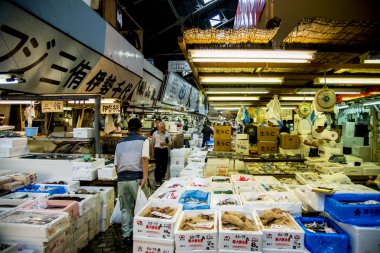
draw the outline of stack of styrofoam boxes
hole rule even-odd
[[[0,241],[0,246],[1,244],[2,251],[0,251],[2,253],[18,253],[18,244],[16,243],[10,243],[2,241]]]
[[[170,169],[170,177],[177,177],[179,176],[181,171],[184,169],[186,164],[187,164],[187,160],[192,151],[191,150],[191,149],[186,148],[182,148],[180,149],[175,149],[171,150],[170,155],[170,162],[171,160]]]
[[[214,197],[215,196],[222,194],[227,195],[235,194],[234,187],[231,181],[230,177],[218,176],[212,176],[214,177],[210,177],[211,185],[210,183],[211,193]]]
[[[95,160],[90,162],[86,162],[81,158],[72,161],[72,165],[73,167],[72,172],[72,176],[73,180],[91,181],[96,179],[97,177],[97,172],[98,168],[101,168],[105,166],[105,159],[99,158],[95,159]]]
[[[80,186],[80,182],[78,181],[64,180],[47,180],[43,181],[36,184],[39,184],[47,186],[63,186],[66,190],[68,192],[72,191],[76,191]]]
[[[352,155],[359,158],[363,159],[364,162],[368,162],[372,161],[372,150],[371,146],[360,146],[356,145],[352,147]]]
[[[336,195],[330,196],[326,198],[325,206],[326,216],[330,218],[340,226],[345,232],[349,234],[350,240],[350,252],[353,253],[363,253],[361,252],[375,253],[379,252],[380,238],[380,204],[363,205],[362,202],[369,201],[380,201],[380,194],[377,192],[368,194],[361,194],[351,195],[353,194]],[[352,204],[344,204],[348,202]]]
[[[5,214],[18,209],[31,202],[27,199],[1,199],[0,197],[0,215],[2,216]]]
[[[0,189],[8,190],[12,190],[12,191],[25,185],[31,184],[36,182],[36,173],[34,172],[11,172],[0,176]]]
[[[205,164],[200,164],[190,163],[192,164],[188,164],[184,169],[180,171],[180,177],[188,177],[192,178],[196,177],[200,177],[203,175],[204,169]]]
[[[110,164],[102,168],[99,168],[98,171],[98,179],[101,180],[116,180],[117,178],[116,170],[114,164]]]
[[[174,228],[179,216],[182,209],[182,204],[152,200],[136,215],[134,216],[133,231],[133,252],[148,252],[159,253],[157,252],[173,253],[175,252],[174,235]],[[149,211],[152,207],[160,207],[158,208],[170,207],[175,209],[175,214],[171,217],[166,219],[162,218],[158,218],[146,217],[145,216]]]
[[[343,147],[346,148],[351,148],[355,146],[363,146],[364,144],[364,138],[362,137],[354,137],[355,133],[355,123],[353,122],[345,122],[344,124],[343,122],[342,133]]]
[[[95,192],[100,194],[101,204],[99,208],[95,208],[96,212],[95,215],[97,218],[98,223],[99,221],[98,229],[99,231],[104,232],[108,229],[111,224],[110,223],[110,219],[114,209],[115,203],[115,191],[113,187],[100,187],[91,186],[87,187],[81,187],[80,189],[86,190],[86,191],[95,193]]]
[[[344,165],[337,163],[327,162],[323,162],[325,163],[320,163],[316,164],[316,170],[324,174],[332,174],[342,172],[344,171]]]
[[[94,138],[95,136],[95,132],[94,128],[73,128],[73,137],[76,138]]]
[[[344,168],[343,170],[346,175],[363,175],[363,168],[361,165],[363,161],[361,158],[358,158],[354,156],[349,155],[345,155],[346,160],[347,164],[343,164]],[[355,166],[355,163],[359,163],[360,165]]]
[[[62,212],[41,212],[18,210],[0,218],[0,237],[2,240],[19,244],[19,252],[22,250],[32,250],[37,253],[60,253],[65,242],[65,232],[68,228],[70,223],[70,218],[68,213]]]
[[[171,178],[171,179],[167,181],[158,189],[155,192],[149,199],[150,200],[157,200],[168,201],[178,203],[181,195],[183,191],[188,184],[188,179],[186,178]]]
[[[218,249],[218,229],[217,225],[218,223],[216,210],[188,210],[182,212],[176,223],[174,232],[175,236],[175,244],[177,253],[198,253],[205,252],[216,253]],[[211,229],[200,230],[181,230],[180,227],[183,220],[190,217],[195,217],[199,215],[211,215],[214,217],[214,221],[201,224],[209,228]]]
[[[289,214],[284,214],[282,215],[287,215],[289,220],[293,223],[294,229],[291,229],[285,226],[273,228],[263,228],[262,246],[263,248],[262,252],[264,253],[268,252],[279,253],[277,252],[292,253],[305,253],[304,236],[305,234],[303,230],[298,224],[293,217]],[[258,215],[262,215],[262,210],[257,210]]]
[[[255,211],[239,210],[233,212],[238,212],[254,222],[258,230],[256,231],[244,231],[224,229],[223,227],[222,218],[223,214],[228,210],[223,209],[218,212],[219,224],[219,253],[226,253],[239,252],[243,253],[254,252],[262,252],[262,247],[263,227],[261,222],[256,212]]]
[[[21,138],[0,138],[0,157],[12,157],[17,156],[24,155],[29,153],[29,149],[27,145],[27,138],[23,138],[19,137]]]

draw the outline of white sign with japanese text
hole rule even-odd
[[[168,61],[168,71],[171,72],[181,72],[186,71],[184,72],[189,72],[191,73],[192,71],[187,61],[186,60],[183,60],[179,61]]]
[[[166,83],[165,88],[161,101],[164,103],[169,104],[175,106],[180,106],[185,108],[191,111],[197,111],[199,103],[199,91],[189,83],[185,80],[175,73],[171,72],[170,71],[166,79]]]
[[[154,106],[155,101],[157,101],[159,93],[162,83],[163,82],[154,76],[144,71],[143,74],[143,78],[133,93],[133,95],[131,101],[133,105],[139,106],[150,107]]]
[[[64,110],[64,108],[63,101],[41,101],[41,107],[42,113],[55,112],[63,112]]]
[[[7,1],[0,1],[0,44],[5,46],[0,48],[0,72],[21,73],[25,82],[16,84],[1,84],[0,88],[28,92],[36,94],[78,93],[85,94],[99,94],[107,98],[129,99],[133,91],[140,81],[141,77],[122,66],[110,60],[45,23]]]
[[[121,110],[121,105],[118,103],[104,103],[106,104],[101,104],[100,109],[101,114],[120,114]]]

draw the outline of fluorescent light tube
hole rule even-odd
[[[346,105],[342,105],[344,106],[337,106],[337,108],[338,110],[347,108],[350,106]]]
[[[6,80],[10,78],[1,78],[0,80],[0,84],[12,84],[19,83],[19,80],[17,78],[13,78],[13,79],[8,81]]]
[[[375,85],[380,84],[380,78],[373,78],[365,77],[361,78],[355,77],[350,78],[346,77],[319,77],[315,79],[314,80],[314,84],[322,84],[322,85],[326,83],[327,84],[364,84],[371,85],[371,84]]]
[[[214,107],[215,110],[238,110],[241,108],[239,107]]]
[[[208,99],[210,101],[256,101],[260,99],[260,97],[253,97],[235,96],[209,96]]]
[[[194,62],[244,62],[263,63],[306,63],[310,62],[310,60],[302,59],[273,59],[265,58],[267,59],[251,58],[192,58],[191,61]]]
[[[380,101],[372,101],[374,102],[369,102],[362,104],[365,106],[377,105],[380,104]]]
[[[290,96],[282,96],[281,95],[280,100],[289,101],[313,101],[314,99],[314,97],[306,97],[298,96],[300,97]]]
[[[259,77],[239,76],[200,76],[199,78],[201,83],[210,84],[224,84],[222,83],[231,84],[247,84],[251,83],[262,84],[281,84],[283,81],[283,77]]]
[[[21,100],[0,100],[0,104],[31,104],[32,102],[33,101]]]
[[[269,93],[269,89],[251,88],[210,88],[208,89],[206,89],[205,93],[208,94],[265,94]]]
[[[251,58],[266,59],[301,59],[312,60],[313,56],[316,51],[306,50],[258,50],[251,49],[253,50],[247,49],[218,49],[214,50],[202,49],[188,49],[189,54],[189,58],[243,58],[247,59]]]
[[[365,91],[362,89],[358,89],[352,88],[354,89],[349,88],[345,89],[346,88],[338,88],[336,89],[332,89],[334,90],[336,94],[360,94]],[[317,91],[321,89],[317,88],[308,88],[310,89],[305,88],[307,89],[302,89],[298,90],[296,94],[309,94],[313,95],[316,94]]]
[[[364,63],[367,64],[379,64],[380,63],[380,59],[367,59],[369,60],[364,60]]]

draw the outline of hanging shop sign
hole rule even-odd
[[[126,100],[131,94],[142,78],[123,66],[107,58],[52,27],[7,1],[0,1],[0,44],[7,46],[0,48],[0,72],[15,73],[21,73],[24,83],[0,84],[0,88],[28,92],[36,94],[58,93],[71,94],[99,94],[107,98],[115,98]],[[134,59],[142,56],[137,50],[127,51],[123,49],[123,55],[129,55]],[[104,54],[111,57],[110,54],[105,54],[106,48]],[[107,37],[106,41],[112,39]],[[109,42],[105,41],[105,46]]]
[[[121,105],[118,103],[104,103],[106,104],[101,104],[100,109],[101,114],[120,114],[121,110]]]
[[[162,81],[149,73],[144,71],[143,73],[143,77],[141,81],[133,93],[132,98],[131,100],[133,105],[140,106],[149,107],[153,107],[158,98],[159,93],[162,83]]]
[[[168,71],[171,72],[187,72],[191,73],[192,71],[187,61],[185,60],[181,60],[179,61],[168,61]]]
[[[63,101],[41,101],[41,107],[42,113],[55,112],[63,112],[64,110],[64,108]]]
[[[161,101],[166,104],[174,106],[182,107],[189,111],[194,111],[194,112],[198,111],[199,99],[199,91],[189,83],[178,75],[176,73],[170,72],[167,77],[165,87]]]

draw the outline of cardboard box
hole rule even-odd
[[[259,141],[258,144],[258,153],[259,155],[264,154],[277,153],[277,141]]]
[[[231,149],[231,138],[232,137],[223,139],[219,138],[216,138],[215,136],[214,143],[214,151],[230,151]]]
[[[236,140],[248,140],[249,139],[248,134],[237,134],[236,136]]]
[[[240,140],[236,140],[236,150],[235,148],[236,153],[242,154],[245,155],[249,155],[249,150],[250,146],[249,144],[249,140],[238,139]]]
[[[282,134],[280,136],[280,147],[284,149],[298,149],[300,145],[300,139],[298,135]]]
[[[279,129],[276,127],[258,127],[258,141],[276,141],[279,134]]]
[[[148,253],[146,252],[153,253],[174,253],[175,251],[175,247],[174,240],[164,239],[160,239],[143,236],[134,236],[133,239],[133,252],[136,253]]]
[[[73,128],[73,134],[74,138],[93,138],[95,137],[95,133],[94,128]]]
[[[214,138],[225,139],[231,138],[231,126],[215,126],[214,129]]]

